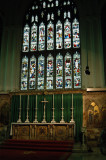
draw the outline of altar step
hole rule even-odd
[[[62,141],[46,140],[18,140],[10,139],[6,141],[0,146],[0,149],[12,149],[25,150],[29,150],[44,151],[63,151],[72,152],[74,142],[72,141]]]

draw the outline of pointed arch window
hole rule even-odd
[[[29,81],[29,89],[35,89],[35,86],[36,82],[35,84],[36,80],[36,59],[34,55],[30,58],[30,68]]]
[[[63,88],[63,57],[64,56],[60,55],[60,52],[56,57],[56,88],[58,89],[59,88]]]
[[[53,63],[53,57],[50,53],[49,56],[47,58],[47,75],[46,88],[49,89],[53,89],[53,68],[54,70]]]
[[[56,49],[62,49],[62,23],[59,21],[61,20],[59,20],[56,25]]]
[[[71,48],[71,24],[68,20],[68,18],[65,22],[64,27],[64,47],[65,49],[70,48]]]
[[[50,21],[47,27],[47,50],[53,50],[54,48],[54,26],[52,22]]]
[[[39,51],[46,49],[45,48],[45,26],[43,22],[42,22],[39,27]]]
[[[27,58],[26,56],[22,58],[21,72],[21,90],[27,90],[27,86],[28,74],[28,56]]]
[[[28,24],[26,24],[24,28],[23,41],[23,52],[28,52],[29,50],[29,35],[30,29]]]
[[[73,34],[73,47],[75,48],[79,48],[80,47],[80,43],[79,32],[79,23],[77,19],[75,18],[72,24]]]
[[[80,58],[80,54],[76,51],[73,56],[73,63],[74,77],[74,88],[81,88],[81,69]]]
[[[26,14],[24,18],[22,41],[21,60],[21,71],[20,78],[21,76],[20,85],[21,90],[45,90],[45,89],[49,90],[51,89],[72,90],[81,88],[81,59],[80,36],[80,28],[79,15],[76,4],[71,0],[63,0],[62,2],[59,0],[34,0],[31,7],[28,9]]]
[[[31,28],[31,49],[29,50],[33,51],[36,51],[37,49],[37,27],[35,23],[34,23],[32,27]]]
[[[72,88],[72,58],[70,54],[68,53],[66,53],[65,60],[65,88]]]
[[[44,89],[44,67],[45,61],[43,60],[45,60],[44,56],[41,55],[38,59],[38,89]]]

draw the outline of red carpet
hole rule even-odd
[[[72,153],[73,141],[51,141],[27,140],[7,140],[9,141],[5,141],[0,147],[0,160],[34,160],[67,160],[68,158],[71,154]]]

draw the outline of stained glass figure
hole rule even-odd
[[[71,23],[67,20],[69,19],[67,19],[64,25],[64,47],[65,49],[70,48],[71,48]]]
[[[23,50],[22,48],[23,52],[28,52],[29,50],[29,35],[30,29],[27,23],[24,28],[23,41]]]
[[[45,61],[44,56],[41,55],[38,59],[38,89],[44,89],[44,59]]]
[[[73,64],[74,78],[74,88],[81,88],[81,68],[80,59],[80,55],[76,50],[76,53],[74,53],[73,58]]]
[[[47,27],[47,50],[53,50],[54,48],[54,24],[53,26],[52,22],[50,22]]]
[[[58,89],[59,88],[63,88],[63,57],[64,56],[60,55],[60,52],[56,57],[56,88]]]
[[[22,58],[22,62],[21,71],[21,90],[27,90],[27,86],[28,74],[28,58],[26,56]]]
[[[75,48],[79,48],[80,47],[80,43],[79,30],[79,23],[77,19],[75,18],[72,24],[73,36],[73,47]]]
[[[46,49],[45,48],[45,27],[44,23],[41,23],[39,27],[39,51]]]
[[[53,58],[51,54],[47,57],[47,75],[46,88],[49,89],[53,89]]]
[[[36,71],[36,60],[35,56],[32,56],[30,59],[30,67],[29,80],[29,89],[35,89],[35,85]]]
[[[72,88],[72,61],[71,56],[68,52],[65,57],[65,88]]]
[[[56,25],[56,49],[62,49],[62,24],[59,20]]]
[[[31,49],[29,50],[33,51],[36,51],[37,49],[37,27],[35,23],[34,23],[32,27],[31,28]]]

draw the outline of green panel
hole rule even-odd
[[[36,95],[30,95],[29,98],[29,121],[32,122],[33,122],[35,118],[35,114],[36,102]]]
[[[26,122],[25,121],[27,117],[27,100],[28,96],[26,95],[22,95],[21,98],[21,109],[22,107],[21,112],[21,118],[22,122]]]
[[[63,97],[63,101],[64,115],[64,121],[69,123],[72,117],[71,115],[72,101],[72,94],[64,94]]]
[[[59,123],[60,122],[62,117],[61,118],[62,114],[62,108],[61,110],[62,104],[62,95],[61,94],[57,94],[55,95],[54,96],[54,109],[55,107],[54,112],[54,117],[55,121]]]
[[[45,100],[44,99],[44,95],[38,95],[37,98],[37,109],[38,107],[37,111],[38,115],[37,113],[37,118],[38,122],[42,122],[43,118],[44,110],[44,105],[41,101]]]
[[[46,103],[46,120],[49,124],[52,120],[52,118],[53,114],[52,116],[53,111],[52,107],[53,109],[53,95],[46,95],[46,101],[47,99],[48,103]]]
[[[11,122],[17,122],[17,121],[19,117],[19,106],[20,108],[19,104],[20,105],[19,101],[20,103],[20,99],[19,95],[16,96],[15,94],[13,97],[12,95],[11,108]]]
[[[76,124],[76,137],[75,135],[77,141],[78,140],[79,140],[81,132],[82,125],[83,115],[83,107],[82,94],[73,94],[73,99],[74,113],[74,120]]]

